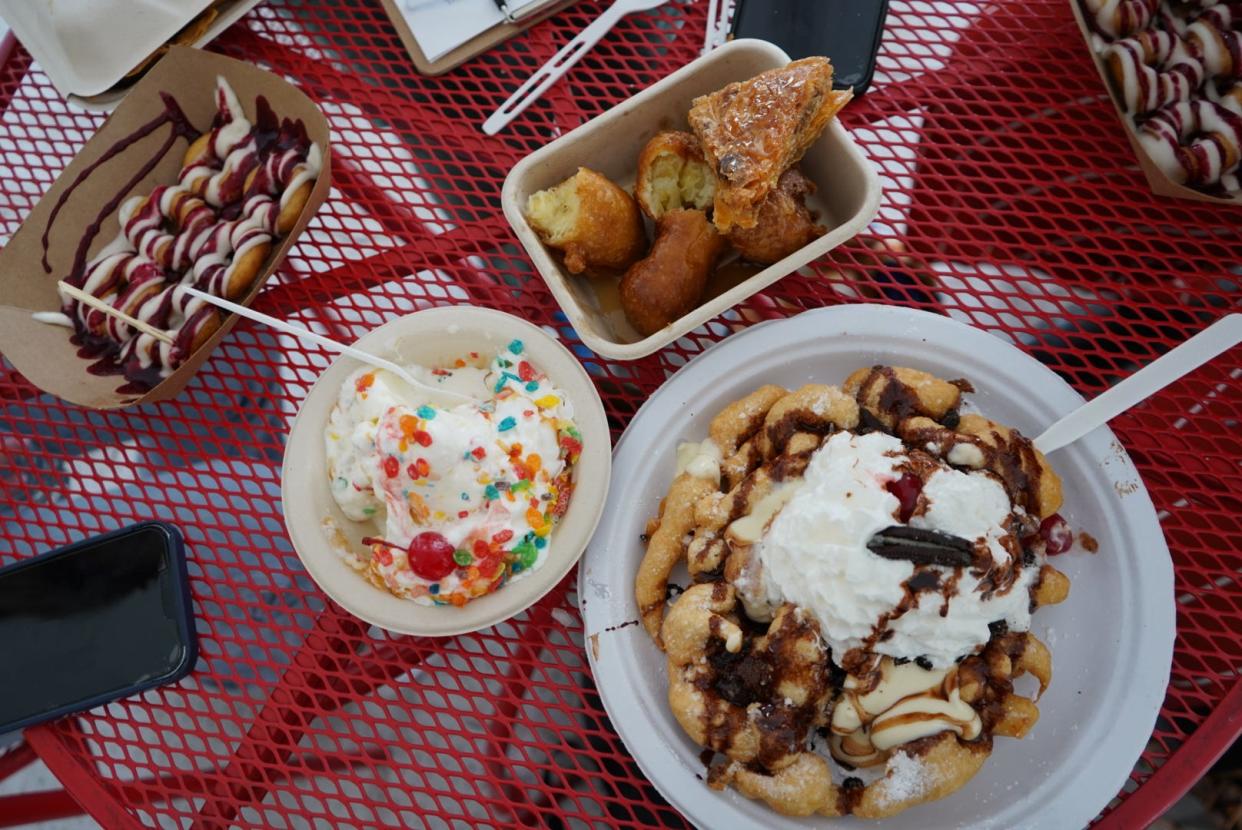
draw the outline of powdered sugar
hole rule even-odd
[[[886,775],[878,788],[878,799],[881,804],[888,804],[904,802],[922,795],[932,784],[927,775],[930,771],[920,760],[902,751],[896,751],[890,757],[886,766]]]

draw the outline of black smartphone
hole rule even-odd
[[[731,32],[734,38],[754,38],[769,41],[779,46],[794,59],[822,55],[830,58],[834,68],[834,86],[839,89],[852,88],[856,94],[862,94],[871,82],[889,0],[737,0]]]
[[[76,712],[183,677],[193,667],[197,651],[182,536],[174,526],[159,522],[144,522],[67,546],[0,569],[0,673],[0,734]]]

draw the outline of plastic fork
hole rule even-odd
[[[1049,453],[1075,441],[1242,341],[1242,313],[1232,313],[1224,317],[1113,387],[1062,418],[1033,441],[1040,452]]]
[[[489,135],[495,135],[540,97],[554,83],[558,80],[624,16],[634,12],[649,10],[665,4],[670,0],[617,0],[608,9],[567,44],[515,91],[503,105],[484,122],[483,131]]]
[[[733,0],[709,0],[705,33],[704,47],[701,54],[705,55],[724,43],[727,38],[727,25],[732,10]]]
[[[433,401],[445,398],[465,403],[479,403],[475,398],[425,383],[414,376],[398,364],[354,346],[344,344],[294,324],[270,316],[190,286],[183,286],[182,290],[191,295],[223,309],[267,326],[283,333],[314,343],[372,366],[392,373],[414,389],[419,389],[432,396]]]

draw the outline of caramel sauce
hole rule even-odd
[[[735,259],[716,268],[707,281],[700,304],[705,303],[729,291],[764,270],[764,266],[757,266],[739,259]]]

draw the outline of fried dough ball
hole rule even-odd
[[[525,212],[527,220],[545,244],[564,253],[565,268],[573,274],[592,274],[622,271],[636,262],[646,250],[646,235],[637,203],[628,193],[603,175],[588,168],[580,167],[574,176],[551,188],[534,193],[528,199]]]
[[[1027,439],[1016,430],[988,419],[978,414],[971,413],[961,416],[957,429],[958,433],[969,436],[983,446],[1007,451],[1019,459],[1019,464],[1027,483],[1027,508],[1042,519],[1056,512],[1063,503],[1063,492],[1061,479],[1041,452]]]
[[[646,144],[639,157],[635,193],[642,211],[653,220],[657,220],[670,210],[681,209],[705,210],[711,206],[715,195],[716,179],[704,158],[701,146],[694,135],[680,131],[664,131],[657,134]]]
[[[704,288],[714,266],[726,247],[725,239],[716,230],[703,212],[695,210],[673,210],[664,214],[657,222],[656,237],[650,254],[629,269],[620,283],[620,298],[623,311],[633,327],[644,336],[653,334],[695,308],[701,301]]]
[[[778,262],[823,235],[828,230],[815,221],[805,203],[806,198],[815,192],[816,186],[796,168],[791,168],[781,175],[777,186],[759,206],[757,224],[751,228],[733,227],[728,234],[728,240],[744,259],[760,264],[768,265]]]
[[[940,799],[960,789],[979,771],[991,753],[991,741],[962,742],[949,731],[913,744],[908,744],[893,753],[886,765],[884,777],[863,789],[861,797],[851,813],[861,818],[878,819],[893,816],[917,804]],[[922,784],[911,791],[908,780],[897,774],[897,770],[913,766],[919,770],[918,778]]]

